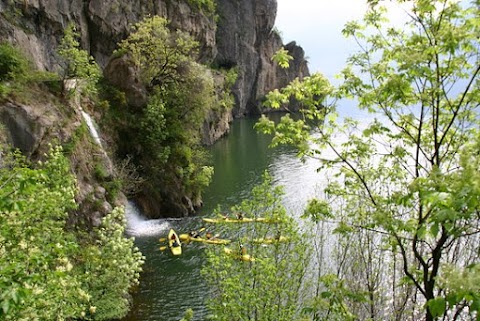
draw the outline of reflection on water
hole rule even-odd
[[[296,158],[294,149],[285,146],[273,149],[268,148],[271,137],[259,134],[253,129],[256,119],[243,119],[234,121],[230,134],[219,141],[210,149],[215,170],[212,183],[203,195],[204,205],[199,215],[210,215],[219,204],[224,211],[247,198],[252,188],[260,183],[264,171],[268,170],[273,177],[275,184],[284,185],[285,193],[284,204],[291,215],[299,216],[309,198],[315,195],[320,177],[315,171],[318,164],[312,160],[303,163]],[[208,291],[200,275],[200,271],[203,260],[203,245],[194,243],[184,247],[184,255],[174,258],[168,251],[162,252],[158,249],[163,244],[158,241],[159,237],[165,236],[171,226],[181,234],[202,227],[202,220],[198,217],[179,220],[157,220],[145,221],[133,207],[129,207],[129,233],[136,236],[136,244],[146,257],[146,261],[138,290],[134,296],[132,312],[123,321],[173,321],[181,319],[186,309],[190,308],[194,309],[194,320],[204,320],[206,315],[205,302]]]

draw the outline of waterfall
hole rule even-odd
[[[126,205],[125,215],[127,222],[126,233],[132,236],[152,236],[162,234],[170,228],[170,224],[166,220],[160,219],[156,219],[150,220],[143,217],[138,209],[132,201],[128,201]],[[110,172],[113,173],[113,165],[104,148],[92,117],[78,105],[77,105],[80,112],[88,127],[90,134],[103,153],[104,160]]]
[[[80,111],[89,129],[90,133],[92,137],[99,146],[103,148],[103,146],[101,142],[99,134],[92,119],[88,113],[86,113],[80,106]]]
[[[128,235],[135,236],[153,236],[163,234],[170,228],[170,224],[167,220],[163,219],[147,219],[141,215],[139,210],[132,201],[128,201],[125,213],[127,221],[127,226],[126,231]]]
[[[89,130],[91,136],[94,140],[96,144],[100,147],[104,161],[104,163],[107,167],[107,169],[112,176],[114,173],[114,167],[112,162],[104,148],[104,147],[101,141],[99,133],[96,128],[94,121],[90,115],[81,108],[81,106],[77,106],[82,116],[86,123]]]

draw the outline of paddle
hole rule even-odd
[[[160,252],[161,251],[164,251],[169,247],[165,246],[160,246],[162,247],[159,247]]]

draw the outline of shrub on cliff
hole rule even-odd
[[[7,43],[0,43],[0,81],[12,80],[18,77],[18,76],[25,75],[27,71],[29,66],[29,62],[23,55],[23,54],[11,45]]]
[[[198,43],[186,33],[179,31],[170,31],[167,26],[169,22],[160,16],[149,17],[133,26],[133,32],[119,44],[117,53],[128,57],[139,70],[140,79],[149,90],[149,102],[142,112],[139,123],[131,124],[130,131],[135,132],[137,151],[136,160],[143,169],[143,176],[148,177],[150,189],[154,191],[169,191],[170,195],[166,198],[175,199],[174,203],[181,204],[185,196],[195,203],[199,203],[201,191],[209,183],[212,169],[206,165],[205,155],[200,145],[200,129],[208,111],[217,103],[212,72],[206,67],[196,62],[196,58]]]
[[[49,320],[53,317],[58,320],[75,319],[104,320],[110,318],[119,318],[126,314],[128,289],[137,282],[142,261],[141,254],[133,246],[133,241],[123,238],[123,214],[121,209],[116,209],[104,219],[102,227],[91,236],[82,236],[66,227],[69,212],[77,207],[75,202],[76,182],[70,171],[70,165],[59,148],[53,148],[50,152],[45,162],[39,162],[34,168],[23,158],[17,154],[5,158],[0,171],[0,320]]]
[[[80,80],[84,81],[84,88],[81,90],[88,92],[96,92],[96,85],[101,76],[101,71],[94,59],[86,50],[80,49],[80,44],[78,40],[80,36],[76,29],[74,24],[69,24],[66,28],[58,50],[59,55],[63,58],[64,66],[63,75],[63,79],[73,79],[78,80],[74,87],[77,87]]]
[[[52,81],[58,77],[55,74],[47,72],[35,70],[33,65],[21,50],[8,43],[0,43],[0,99],[14,94],[18,100],[27,100],[32,96],[38,97],[38,92],[32,94],[35,90],[37,83]]]

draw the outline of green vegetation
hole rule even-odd
[[[23,56],[24,55],[11,45],[7,43],[0,43],[0,81],[4,81],[11,80],[18,78],[25,75],[29,68],[29,63],[27,59]]]
[[[288,68],[289,66],[289,61],[294,59],[293,58],[290,54],[289,56],[288,50],[287,50],[282,47],[276,52],[272,58],[272,60],[276,63],[282,68]]]
[[[38,84],[45,82],[53,83],[54,81],[58,80],[58,76],[52,73],[44,72],[39,72],[33,69],[31,62],[27,59],[23,53],[9,43],[0,43],[0,100],[14,94],[17,99],[30,100],[32,95],[37,99],[39,98],[38,93],[34,90]]]
[[[218,106],[231,106],[233,101],[216,94],[216,87],[212,71],[206,67],[195,62],[196,58],[198,43],[185,33],[180,31],[171,32],[167,27],[168,21],[157,16],[147,18],[133,27],[133,32],[119,44],[117,55],[125,55],[139,68],[140,78],[149,91],[149,102],[138,117],[139,121],[131,124],[129,129],[122,128],[121,131],[135,131],[135,144],[141,147],[141,154],[134,155],[137,165],[143,169],[142,175],[148,178],[150,189],[156,192],[169,190],[181,192],[198,204],[203,188],[208,185],[213,169],[206,165],[206,154],[200,144],[200,130],[208,112]],[[230,74],[229,80],[235,76]],[[124,117],[129,118],[128,112]]]
[[[201,10],[207,14],[212,15],[214,15],[216,10],[216,4],[215,0],[188,0],[189,5],[200,10]]]
[[[234,107],[235,102],[234,98],[232,94],[232,89],[236,82],[238,78],[238,68],[232,68],[228,69],[220,69],[220,73],[222,74],[224,80],[222,85],[216,85],[216,89],[217,101],[214,105],[215,107],[224,109],[225,110],[230,110]]]
[[[193,62],[197,51],[198,43],[191,38],[187,33],[180,31],[171,32],[167,27],[168,21],[158,16],[144,18],[143,21],[133,25],[131,33],[126,39],[119,43],[119,48],[116,53],[118,55],[127,54],[134,64],[139,68],[142,81],[151,88],[164,85],[171,83],[177,84],[183,75],[180,69],[185,64],[187,69],[189,63]]]
[[[91,235],[77,233],[67,228],[66,224],[69,213],[77,208],[75,201],[76,187],[75,180],[70,171],[70,165],[60,148],[52,148],[45,161],[37,163],[35,168],[17,153],[5,157],[0,172],[0,294],[0,319],[5,320],[47,320],[54,316],[59,320],[72,319],[107,320],[124,316],[128,307],[127,295],[130,288],[137,283],[143,260],[139,250],[133,247],[133,240],[124,238],[124,220],[123,209],[117,208],[104,218],[102,225]]]
[[[387,13],[379,1],[372,1],[363,22],[352,22],[345,25],[344,34],[356,40],[362,50],[351,57],[341,75],[344,82],[335,89],[322,75],[315,75],[268,94],[267,106],[277,108],[294,97],[304,105],[303,119],[296,121],[287,116],[277,125],[264,116],[258,125],[262,131],[274,134],[274,144],[294,144],[303,156],[320,159],[319,169],[330,178],[322,198],[312,201],[305,215],[317,224],[335,223],[335,245],[331,259],[334,265],[329,274],[319,274],[319,294],[309,308],[315,320],[370,319],[478,320],[480,313],[480,290],[475,283],[480,263],[478,247],[480,201],[479,104],[480,47],[478,37],[480,30],[478,0],[469,5],[448,1],[419,1],[410,2],[397,1],[398,5],[407,4],[407,21],[400,29],[388,24]],[[359,108],[371,113],[373,122],[366,124],[347,118],[340,124],[334,103],[343,98],[356,98]],[[326,158],[325,150],[331,151],[331,156]]]
[[[96,86],[101,74],[101,70],[94,60],[88,53],[86,50],[80,49],[80,44],[78,40],[80,36],[73,24],[69,24],[65,30],[64,36],[61,41],[58,51],[59,54],[64,60],[65,65],[64,70],[63,80],[70,79],[77,81],[73,89],[75,89],[80,86],[83,80],[82,91],[86,93],[96,92]]]
[[[263,183],[253,189],[251,199],[231,209],[231,213],[240,213],[245,217],[264,217],[277,223],[264,223],[242,224],[241,228],[236,225],[227,225],[222,233],[239,241],[237,244],[230,245],[233,251],[241,255],[240,244],[247,254],[254,258],[254,262],[242,261],[238,257],[225,254],[221,247],[208,247],[207,252],[207,263],[201,271],[208,283],[213,295],[208,305],[212,315],[211,320],[299,320],[302,310],[301,303],[307,294],[303,280],[309,261],[311,248],[307,239],[299,231],[294,219],[289,215],[281,204],[282,189],[278,187],[272,187],[272,178],[266,174]],[[269,238],[274,240],[271,244],[265,244],[260,241]],[[285,237],[289,242],[274,241],[280,237]]]

